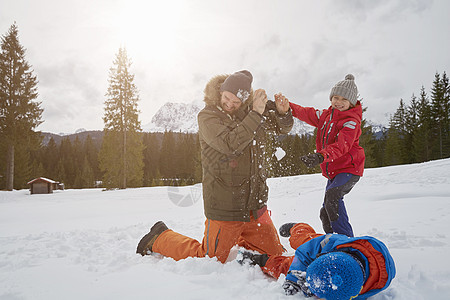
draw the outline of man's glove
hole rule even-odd
[[[246,263],[253,266],[253,265],[257,265],[261,267],[264,267],[269,257],[267,254],[260,254],[254,253],[250,251],[245,250],[241,251],[240,249],[237,259],[236,259],[238,263],[242,265]]]
[[[312,153],[301,157],[302,162],[309,168],[315,167],[317,165],[323,162],[324,160],[324,156],[319,153]]]

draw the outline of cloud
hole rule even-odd
[[[62,131],[74,130],[80,127],[85,127],[94,129],[98,129],[98,125],[102,123],[102,109],[106,87],[106,78],[101,78],[92,67],[75,58],[71,58],[61,62],[50,63],[44,66],[40,67],[37,73],[39,81],[38,89],[44,110],[44,118],[45,122],[41,127],[46,128],[54,122],[61,122]],[[94,119],[90,115],[94,111],[98,114]],[[104,84],[98,84],[103,81],[100,79],[104,80]],[[71,123],[70,127],[66,126]]]
[[[406,18],[410,17],[413,14],[420,14],[430,9],[433,5],[433,0],[379,0],[363,1],[342,0],[338,1],[330,1],[330,12],[336,12],[341,17],[353,18],[359,22],[373,21],[388,22],[390,23],[395,22],[402,22]]]

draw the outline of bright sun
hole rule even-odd
[[[117,19],[115,24],[116,32],[121,43],[128,49],[136,51],[144,52],[164,60],[170,58],[176,49],[176,39],[181,20],[181,14],[183,10],[184,1],[153,1],[139,1],[137,0],[133,1],[127,0],[118,2],[116,14]]]

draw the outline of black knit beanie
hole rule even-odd
[[[226,91],[233,93],[236,96],[244,103],[249,97],[251,92],[252,75],[248,70],[243,70],[234,73],[227,77],[221,86],[220,90],[221,92]]]

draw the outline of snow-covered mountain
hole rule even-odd
[[[376,137],[378,139],[382,138],[382,137],[385,131],[386,133],[387,128],[383,125],[379,124],[375,124],[375,123],[369,121],[368,123],[371,127],[372,125],[372,130]]]
[[[306,123],[301,121],[296,118],[294,118],[294,124],[292,129],[289,133],[293,135],[298,134],[296,135],[308,134],[312,135],[314,131],[314,127],[311,126]]]
[[[143,131],[148,132],[159,132],[170,131],[177,132],[194,133],[198,132],[197,115],[203,107],[196,104],[176,103],[168,102],[159,109],[152,118],[151,122],[143,126]],[[291,134],[312,134],[314,129],[313,127],[294,118],[294,126],[290,133]]]
[[[148,132],[161,132],[168,131],[190,133],[194,133],[198,132],[197,114],[203,108],[195,104],[177,103],[168,102],[161,107],[155,114],[152,118],[151,122],[143,126],[143,131]]]

